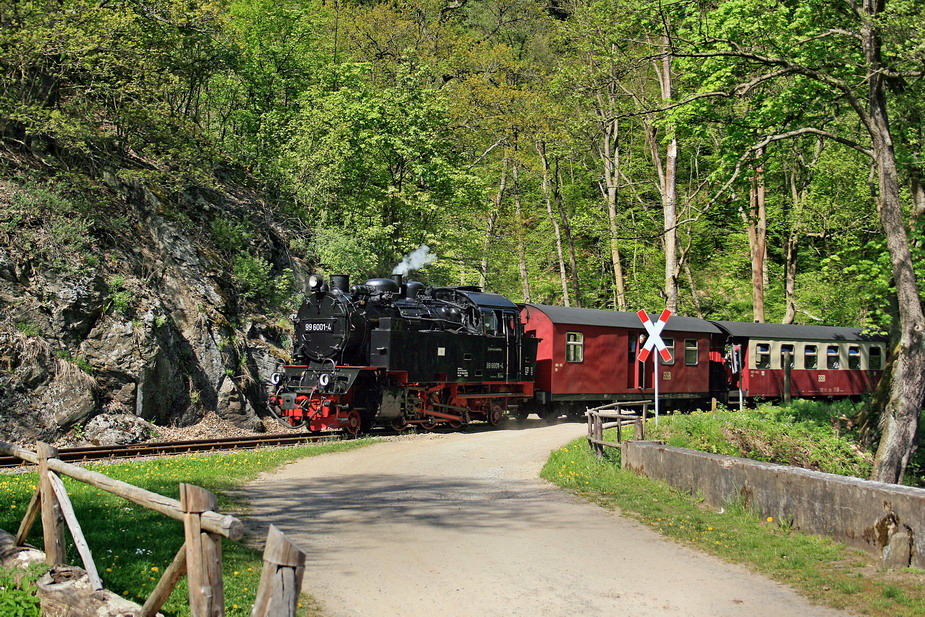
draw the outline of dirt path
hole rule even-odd
[[[254,507],[249,517],[261,526],[275,523],[310,553],[303,588],[323,602],[330,617],[568,616],[793,617],[846,615],[813,605],[784,586],[662,538],[644,526],[565,493],[537,478],[549,452],[583,433],[583,425],[563,424],[549,427],[464,434],[427,435],[375,445],[355,451],[307,459],[255,480],[243,492]]]

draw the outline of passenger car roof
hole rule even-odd
[[[529,310],[538,310],[547,316],[553,323],[639,329],[644,329],[636,313],[615,311],[533,304],[523,304]],[[664,332],[691,332],[715,334],[723,333],[720,329],[711,322],[695,318],[672,315],[665,326]],[[650,320],[658,319],[658,314],[649,314]]]
[[[791,325],[725,321],[715,321],[713,322],[733,337],[796,340],[834,340],[857,341],[886,341],[886,337],[870,334],[865,334],[863,329],[859,328],[807,325]]]

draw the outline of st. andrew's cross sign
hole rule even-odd
[[[661,337],[661,333],[672,313],[669,309],[665,309],[656,322],[650,322],[647,313],[643,310],[638,311],[637,315],[648,333],[648,337],[638,355],[638,359],[641,363],[646,361],[653,347],[657,347],[659,354],[664,362],[670,362],[672,357]]]
[[[672,361],[672,356],[661,337],[661,333],[672,313],[669,309],[665,309],[656,321],[650,323],[648,315],[644,310],[637,311],[637,315],[648,333],[647,339],[637,355],[637,360],[644,363],[654,347],[658,349],[659,356],[666,363]],[[656,359],[653,368],[654,402],[656,426],[658,425],[659,415],[659,363]]]

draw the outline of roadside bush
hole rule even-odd
[[[647,435],[673,446],[794,466],[842,475],[868,478],[872,468],[873,454],[859,447],[853,435],[840,435],[835,428],[838,418],[851,413],[850,402],[829,403],[799,400],[787,407],[765,404],[753,410],[737,411],[723,411],[714,413],[670,414],[662,418],[657,429],[651,421],[647,427]]]

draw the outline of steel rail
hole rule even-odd
[[[342,438],[339,434],[302,433],[261,436],[237,437],[132,444],[121,446],[85,446],[69,448],[60,448],[57,459],[67,462],[80,462],[93,460],[130,458],[144,456],[172,455],[201,452],[242,449],[254,449],[265,446],[288,445]],[[0,468],[9,468],[21,466],[31,459],[16,456],[2,455],[0,459]]]

